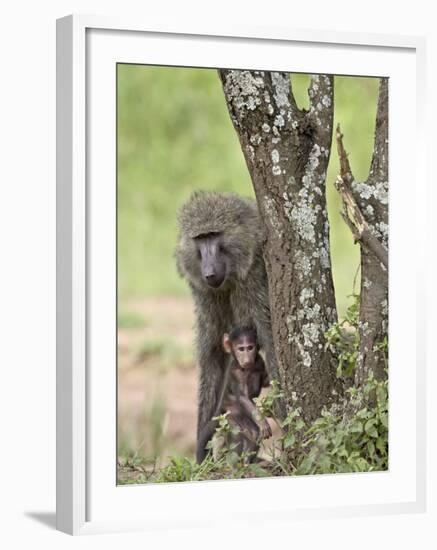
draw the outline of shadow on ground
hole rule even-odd
[[[25,516],[34,520],[52,529],[56,529],[56,512],[25,512]]]

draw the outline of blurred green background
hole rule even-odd
[[[188,293],[187,285],[177,275],[173,254],[176,238],[176,211],[194,189],[232,191],[247,196],[254,196],[253,190],[240,146],[229,117],[219,79],[215,70],[118,64],[118,273],[119,295],[121,301],[143,296],[183,295]],[[377,78],[335,77],[335,124],[340,121],[355,176],[359,179],[367,178],[372,153],[378,84]],[[339,168],[334,140],[327,180],[333,271],[337,303],[340,316],[344,314],[359,260],[358,247],[354,245],[349,231],[339,214],[341,207],[339,197],[333,185]],[[300,107],[308,107],[307,91],[309,75],[292,75],[293,90]]]
[[[152,467],[165,465],[168,455],[194,456],[197,411],[196,404],[198,377],[193,351],[193,308],[187,285],[177,274],[173,253],[177,238],[176,211],[195,189],[232,191],[245,196],[254,196],[253,190],[240,146],[228,114],[219,78],[215,70],[124,65],[118,65],[118,405],[118,432],[119,482],[137,482],[142,468],[150,459]],[[371,158],[377,99],[378,80],[371,78],[335,77],[335,123],[341,123],[355,176],[363,180],[367,177]],[[337,304],[340,317],[345,313],[359,261],[359,251],[340,215],[341,207],[339,197],[333,185],[338,169],[336,148],[334,142],[327,179],[328,209],[331,225],[331,252]],[[308,107],[307,89],[310,78],[306,75],[292,75],[293,88],[299,107]]]

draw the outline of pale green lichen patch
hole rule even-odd
[[[275,72],[271,73],[273,88],[274,86],[274,99],[276,104],[278,108],[289,108],[290,106],[289,98],[290,88],[289,76],[287,74]]]
[[[359,195],[361,199],[368,200],[373,197],[381,203],[381,204],[386,205],[388,204],[388,182],[378,182],[375,184],[370,184],[363,182],[358,182],[354,180],[351,185],[353,190]]]
[[[323,336],[326,330],[326,324],[322,318],[320,305],[315,300],[315,294],[313,288],[303,288],[300,293],[299,298],[300,307],[298,307],[296,313],[287,317],[288,339],[289,343],[296,346],[296,349],[301,358],[303,365],[309,367],[312,363],[311,354],[313,349],[319,350],[322,346]],[[300,329],[296,330],[296,323],[299,323],[298,328]]]
[[[294,255],[295,263],[295,269],[297,273],[297,276],[300,281],[307,280],[311,274],[313,264],[312,264],[311,260],[303,250],[297,248]]]
[[[255,156],[254,147],[250,145],[247,145],[246,148],[247,155],[250,160],[253,161],[254,161]]]
[[[374,210],[373,206],[369,204],[369,205],[366,206],[365,212],[367,216],[371,218],[374,214]]]
[[[319,328],[319,324],[315,323],[308,323],[302,326],[302,333],[304,340],[304,346],[310,348],[314,345],[318,343],[320,334]]]
[[[271,158],[273,163],[275,164],[279,163],[279,160],[280,158],[278,150],[274,149],[273,149],[271,153]]]
[[[281,166],[275,165],[272,167],[272,171],[273,175],[277,176],[282,174],[282,171],[280,167]]]
[[[253,74],[249,71],[231,70],[227,72],[224,85],[224,91],[228,101],[233,105],[234,109],[238,112],[240,119],[244,117],[247,111],[254,111],[261,103],[261,93],[264,89],[264,84],[263,73],[255,73]]]
[[[331,100],[330,96],[326,95],[324,95],[322,99],[322,102],[323,106],[327,107],[327,108],[331,106]]]
[[[315,244],[315,225],[317,221],[317,217],[316,212],[312,206],[311,196],[310,196],[306,187],[303,187],[298,193],[297,200],[289,196],[288,196],[284,203],[284,212],[286,216],[295,227],[300,238]]]
[[[364,278],[363,280],[363,284],[364,288],[369,289],[372,285],[372,281],[367,278]]]
[[[314,144],[307,163],[305,174],[302,178],[302,186],[296,195],[291,194],[284,196],[284,212],[286,216],[293,224],[300,238],[313,244],[316,244],[316,238],[315,227],[318,220],[318,216],[321,211],[323,215],[322,207],[315,200],[315,193],[320,196],[322,195],[321,189],[325,184],[325,171],[320,174],[317,171],[319,164],[319,159],[322,153],[320,146],[318,144]]]
[[[383,237],[383,238],[385,242],[388,238],[388,224],[385,223],[381,221],[381,222],[375,224],[375,226],[381,234]]]
[[[275,126],[280,128],[284,126],[285,125],[285,121],[283,116],[284,115],[280,114],[275,117],[274,124]]]

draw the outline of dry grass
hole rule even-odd
[[[131,457],[148,457],[159,456],[164,464],[166,455],[172,454],[193,455],[195,446],[197,378],[193,354],[193,326],[194,322],[191,299],[186,298],[152,298],[139,301],[123,303],[124,318],[144,319],[143,326],[139,322],[131,323],[131,328],[119,327],[118,336],[118,437],[120,458]]]

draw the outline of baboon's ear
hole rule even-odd
[[[229,334],[225,333],[223,336],[223,348],[226,353],[231,354],[232,352],[232,346],[231,341],[229,337]]]

